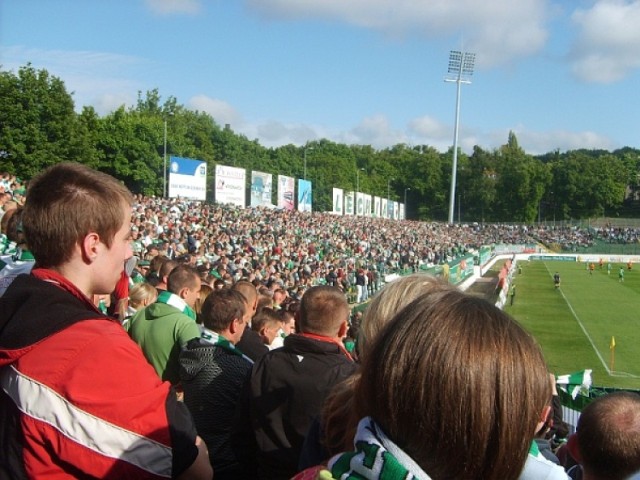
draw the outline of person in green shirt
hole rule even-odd
[[[183,264],[176,267],[169,275],[167,283],[168,290],[160,293],[156,302],[138,312],[131,318],[127,329],[130,336],[141,348],[147,361],[152,365],[162,380],[168,380],[174,385],[179,384],[179,354],[182,347],[190,340],[200,336],[200,329],[196,322],[196,315],[193,309],[201,287],[201,281],[197,271],[192,267]]]

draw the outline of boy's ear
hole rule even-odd
[[[78,244],[80,248],[83,260],[88,264],[93,263],[97,257],[98,253],[98,247],[100,243],[100,238],[98,234],[94,232],[90,232],[84,237],[82,241]]]
[[[344,321],[340,326],[338,333],[338,336],[342,338],[343,337],[345,336],[348,330],[348,325],[346,321]]]

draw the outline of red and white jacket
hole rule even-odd
[[[117,322],[101,314],[85,296],[61,276],[49,270],[37,269],[30,275],[20,275],[0,300],[0,477],[62,479],[75,478],[172,478],[183,472],[196,459],[195,431],[189,412],[176,398],[168,383],[160,380],[137,346]]]

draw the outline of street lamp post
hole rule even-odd
[[[453,223],[454,215],[456,181],[459,125],[460,102],[461,83],[470,84],[471,82],[470,78],[473,73],[475,58],[475,54],[466,52],[456,51],[451,51],[449,59],[448,73],[450,76],[445,78],[445,82],[455,82],[457,85],[455,122],[454,133],[453,159],[450,198],[449,213],[448,220],[451,225]]]
[[[356,171],[356,189],[354,201],[355,201],[355,214],[357,217],[358,213],[358,202],[357,202],[359,191],[360,191],[359,174],[360,171],[365,171],[365,169],[363,168],[358,168]]]
[[[408,186],[407,188],[404,189],[404,219],[406,219],[407,205],[407,192],[411,190]]]
[[[166,199],[167,197],[167,120],[165,117],[164,122],[164,143],[163,166],[163,170],[164,174],[163,179],[163,198]]]
[[[360,171],[364,171],[364,168],[360,168],[356,170],[356,192],[358,192],[360,191],[359,174]]]
[[[314,148],[306,146],[304,147],[304,151],[303,174],[303,179],[306,180],[307,176],[307,150],[311,150]]]
[[[390,195],[390,184],[393,179],[394,181],[394,178],[389,178],[387,184],[387,211],[385,214],[385,218],[389,218],[389,207],[391,202]]]

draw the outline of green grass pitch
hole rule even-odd
[[[505,310],[533,334],[541,345],[550,370],[556,374],[565,374],[584,369],[593,369],[593,386],[640,389],[640,265],[636,264],[628,271],[626,264],[612,264],[611,274],[607,275],[607,263],[600,269],[597,263],[591,275],[584,263],[553,261],[519,261],[522,271],[514,275],[516,290],[514,305],[510,307],[508,299]],[[553,275],[556,271],[561,275],[561,285],[559,289],[554,288]],[[624,267],[624,282],[619,281],[618,274],[620,267]],[[612,335],[615,339],[614,359],[610,347]]]

